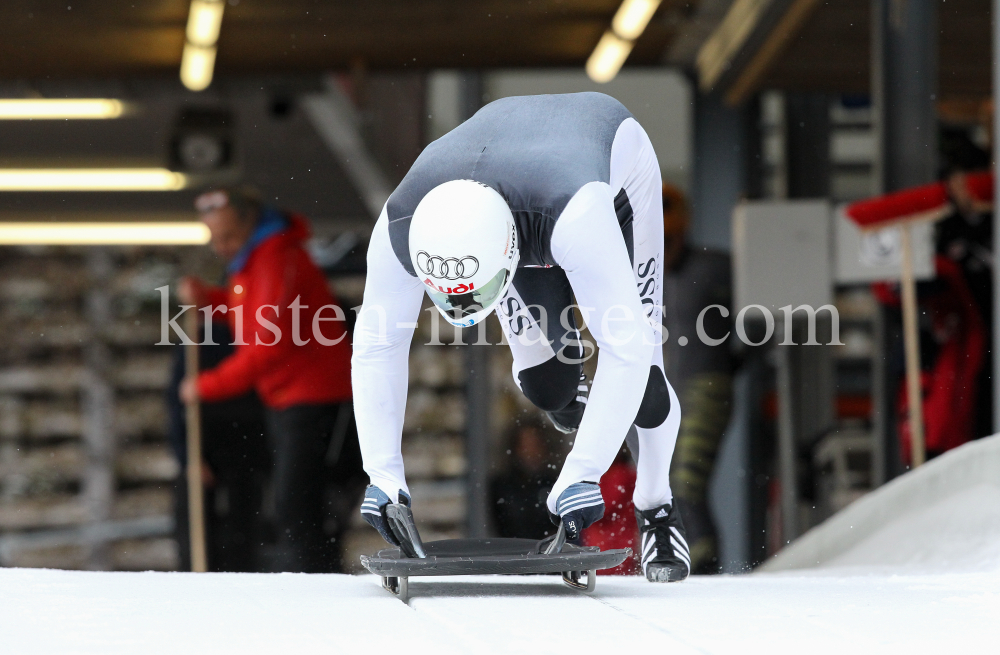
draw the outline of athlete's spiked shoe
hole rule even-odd
[[[688,577],[691,567],[689,549],[686,541],[684,528],[679,511],[669,503],[643,511],[636,509],[636,517],[640,532],[640,559],[643,572],[650,582],[670,582],[681,581]]]

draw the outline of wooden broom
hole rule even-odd
[[[192,572],[207,572],[207,562],[201,453],[201,423],[200,400],[196,399],[186,404],[187,460],[186,468],[187,476],[191,565]],[[199,373],[198,332],[198,312],[196,308],[185,316],[185,331],[193,343],[185,344],[185,371],[187,379],[196,379]]]

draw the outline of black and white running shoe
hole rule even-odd
[[[590,390],[590,383],[587,379],[585,374],[581,373],[578,383],[576,398],[567,407],[560,410],[546,412],[546,414],[557,430],[565,434],[571,433],[577,430],[581,422],[588,401]]]
[[[689,548],[685,538],[685,532],[679,511],[669,503],[647,510],[641,511],[636,508],[636,517],[640,532],[640,559],[643,572],[650,582],[674,582],[683,580],[688,577],[691,567]]]

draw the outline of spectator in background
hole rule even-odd
[[[266,430],[271,453],[277,536],[276,571],[323,572],[340,570],[339,543],[333,544],[323,530],[326,517],[325,482],[333,480],[341,508],[355,506],[365,485],[351,399],[350,372],[350,345],[343,319],[324,277],[303,248],[310,231],[304,218],[262,204],[252,192],[240,189],[218,189],[201,194],[194,203],[201,219],[209,227],[213,251],[228,262],[226,287],[211,287],[192,277],[182,279],[180,293],[182,302],[215,308],[213,316],[225,316],[236,338],[234,353],[212,369],[182,382],[179,396],[184,402],[224,400],[255,390],[266,408]],[[342,517],[332,517],[341,533],[349,523]]]
[[[509,436],[507,454],[510,458],[510,464],[506,472],[494,479],[491,486],[491,494],[494,522],[498,536],[539,539],[553,532],[555,527],[548,518],[546,507],[547,496],[556,479],[555,470],[549,464],[548,457],[551,450],[546,443],[541,425],[536,421],[518,423]]]
[[[255,393],[250,392],[225,401],[204,404],[201,411],[203,443],[203,481],[206,487],[205,504],[207,558],[210,572],[258,572],[264,570],[263,545],[265,534],[262,512],[263,490],[269,466],[264,435],[264,409]],[[182,471],[185,467],[187,430],[184,408],[179,397],[179,386],[185,373],[184,348],[177,347],[167,394],[168,436]],[[182,474],[174,485],[176,531],[182,570],[191,570],[186,480]],[[233,353],[227,325],[217,325],[214,329],[215,345],[199,345],[199,365],[202,370],[211,369]]]
[[[990,159],[988,152],[973,143],[966,129],[958,128],[942,129],[941,153],[944,164],[941,175],[955,210],[935,224],[935,278],[918,283],[922,402],[925,425],[925,448],[929,459],[972,439],[993,434],[992,375],[992,354],[990,344],[993,322],[993,230],[992,207],[974,199],[968,190],[966,174],[988,170]],[[900,449],[899,466],[904,468],[911,460],[910,427],[903,369],[900,365],[896,371],[897,387],[897,433]],[[890,320],[902,324],[898,309],[900,303],[897,284],[875,283],[872,288],[877,299],[891,309]],[[894,359],[901,364],[903,360],[900,344]]]
[[[674,384],[683,410],[681,424],[671,469],[671,486],[686,529],[692,562],[692,574],[714,573],[719,571],[716,530],[707,497],[708,486],[721,440],[730,418],[732,399],[733,358],[727,346],[708,346],[697,336],[696,324],[700,311],[713,304],[731,309],[731,266],[728,254],[689,247],[686,241],[688,213],[684,195],[677,189],[665,183],[663,191],[665,248],[664,259],[663,323],[668,335],[664,355],[667,375]],[[718,338],[729,331],[728,321],[718,310],[708,310],[704,316],[704,330],[711,338]]]
[[[989,344],[993,329],[993,222],[992,207],[981,205],[970,197],[965,182],[965,174],[989,169],[991,158],[987,150],[975,144],[965,130],[942,134],[942,154],[946,164],[943,174],[955,207],[953,213],[936,224],[936,253],[955,263],[968,290],[983,333],[982,361],[973,384],[977,394],[972,439],[993,434],[992,349]]]

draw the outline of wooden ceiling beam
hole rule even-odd
[[[820,0],[794,0],[759,49],[753,54],[748,63],[739,73],[725,95],[725,102],[732,106],[739,105],[760,88],[761,83],[778,58],[785,52],[792,41],[800,32],[806,22],[818,7]]]
[[[696,65],[699,75],[699,87],[704,92],[720,92],[729,105],[739,104],[757,89],[772,67],[799,33],[821,3],[817,0],[735,0],[722,20],[697,53]]]
[[[582,67],[605,29],[620,0],[591,0],[516,2],[488,0],[457,3],[441,0],[375,2],[376,10],[369,11],[355,3],[287,0],[283,3],[263,1],[228,7],[219,42],[217,75],[309,73],[351,68],[361,62],[370,69],[405,68]],[[1,38],[12,29],[4,23],[9,10],[0,3],[0,79],[19,79],[177,75],[184,41],[184,15],[174,7],[178,0],[167,0],[172,11],[129,13],[120,21],[113,20],[102,10],[86,8],[71,18],[49,15],[33,29],[38,38]],[[656,65],[679,27],[653,21],[637,44],[629,65]]]
[[[369,3],[305,0],[258,0],[227,7],[220,39],[217,66],[219,74],[309,73],[351,67],[361,60],[370,68],[550,66],[582,66],[621,0],[533,0],[529,2],[506,0],[381,0]],[[189,0],[160,0],[112,10],[107,3],[82,4],[71,11],[37,0],[7,0],[0,4],[0,78],[15,79],[165,75],[174,75],[179,67]],[[644,36],[631,63],[656,64],[674,31],[664,25],[653,25]]]
[[[784,0],[734,0],[728,11],[719,24],[698,51],[695,63],[699,78],[699,88],[704,92],[711,92],[728,72],[734,62],[766,20],[767,14],[773,10],[775,4]]]

